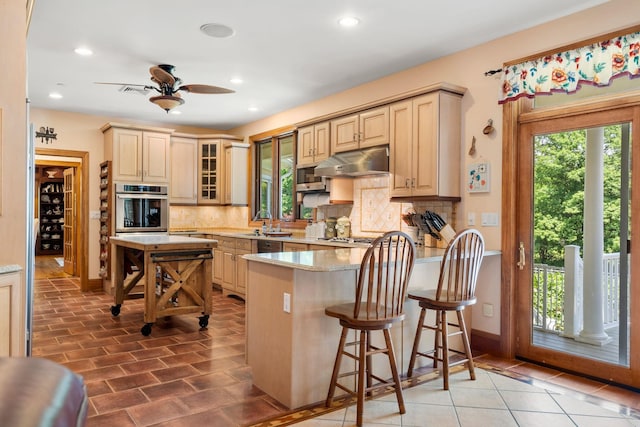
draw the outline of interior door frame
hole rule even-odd
[[[80,279],[80,287],[82,292],[90,291],[91,289],[88,278],[88,263],[87,256],[89,253],[88,237],[89,233],[89,202],[88,198],[89,168],[89,152],[83,151],[61,149],[39,148],[35,148],[35,155],[72,158],[79,158],[79,165],[73,164],[77,169],[76,181],[78,192],[79,202],[77,205],[76,244],[77,242],[75,256],[77,264],[77,274]],[[64,159],[59,161],[52,160],[51,162],[57,164],[64,163]]]
[[[64,207],[63,244],[63,254],[64,264],[63,269],[65,273],[75,275],[77,272],[77,267],[78,259],[76,247],[77,231],[76,233],[77,214],[76,207],[78,203],[79,196],[76,190],[75,175],[78,173],[76,166],[71,168],[65,168],[63,172],[63,197],[65,201]],[[71,207],[67,205],[67,193],[70,192],[72,197]],[[71,237],[66,236],[70,230]],[[69,254],[71,259],[68,262]],[[70,191],[67,189],[70,185]],[[68,252],[70,247],[70,255]]]
[[[502,261],[501,309],[504,316],[501,320],[500,354],[506,357],[513,358],[517,357],[516,347],[520,335],[517,330],[517,312],[518,282],[521,273],[517,266],[519,242],[525,238],[521,229],[517,202],[519,193],[518,186],[519,177],[523,174],[531,175],[531,171],[520,170],[518,160],[524,155],[527,148],[520,140],[522,126],[529,123],[553,120],[560,117],[566,120],[579,116],[623,109],[633,107],[632,121],[636,123],[636,131],[632,135],[632,146],[637,147],[632,152],[632,162],[640,164],[640,110],[640,92],[629,92],[590,100],[580,101],[570,105],[533,110],[531,100],[525,98],[504,104],[503,109],[503,125],[502,222],[503,226],[501,240],[503,250]],[[635,372],[625,378],[618,378],[619,382],[628,384],[630,381],[637,385],[639,376]],[[637,361],[638,356],[633,354],[639,352],[632,342],[630,364],[638,369]],[[632,229],[640,229],[636,219]],[[531,262],[531,254],[527,254],[527,265]],[[565,364],[559,360],[553,359],[554,364]],[[569,370],[574,367],[572,363],[566,365]],[[636,260],[640,254],[636,252],[633,256]],[[530,237],[524,242],[530,242]],[[633,259],[631,265],[635,264]]]

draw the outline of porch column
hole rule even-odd
[[[583,239],[584,255],[583,282],[583,328],[575,340],[596,345],[604,345],[612,339],[604,332],[603,288],[602,284],[603,270],[604,233],[603,228],[603,172],[604,128],[593,128],[587,130],[585,169],[585,185]]]

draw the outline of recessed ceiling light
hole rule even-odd
[[[243,79],[238,77],[235,77],[230,79],[230,82],[234,84],[241,84],[243,83]]]
[[[258,111],[258,107],[254,106],[250,106],[248,109],[249,111],[254,112]]]
[[[201,32],[211,37],[218,38],[227,38],[233,36],[236,32],[230,27],[222,24],[214,23],[207,23],[200,27]]]
[[[59,93],[55,92],[54,92],[50,93],[49,92],[49,97],[53,99],[60,99],[64,97]]]
[[[91,56],[93,53],[94,52],[90,49],[86,47],[79,47],[75,49],[74,48],[74,52],[79,55],[84,56]]]
[[[172,110],[171,109],[169,113],[174,115],[178,115],[182,114],[182,112],[178,110],[174,110],[176,109]]]
[[[338,22],[341,26],[346,27],[353,27],[359,24],[360,20],[354,17],[343,17],[338,20]]]

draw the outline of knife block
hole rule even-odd
[[[429,247],[437,248],[446,249],[450,241],[455,237],[456,233],[454,229],[450,225],[446,224],[438,233],[442,239],[439,240],[429,235],[425,234],[424,237],[424,246]]]

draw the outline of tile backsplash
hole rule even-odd
[[[170,211],[170,227],[176,229],[205,228],[211,227],[222,228],[246,228],[249,220],[248,215],[248,207],[226,206],[171,206]]]
[[[375,237],[387,231],[399,229],[409,234],[418,242],[423,242],[428,246],[436,246],[436,241],[429,237],[423,239],[422,232],[418,233],[417,227],[408,226],[401,218],[401,214],[413,211],[421,213],[428,209],[437,213],[455,229],[456,228],[455,205],[451,202],[390,202],[389,179],[388,175],[354,178],[353,205],[331,205],[318,207],[316,217],[318,221],[322,221],[329,217],[336,217],[347,216],[351,221],[351,231],[353,236],[370,237]],[[176,229],[184,229],[208,227],[231,228],[246,228],[249,220],[249,208],[245,207],[221,206],[171,206],[170,211],[170,227]]]
[[[399,229],[411,235],[416,240],[422,241],[422,233],[418,234],[417,228],[409,226],[401,219],[401,214],[413,211],[423,213],[426,209],[439,213],[455,230],[455,217],[454,204],[450,202],[390,202],[389,179],[388,175],[381,176],[357,178],[354,179],[354,195],[353,205],[338,205],[322,206],[318,208],[317,217],[318,221],[331,217],[337,217],[346,216],[350,218],[352,235],[357,236],[370,237],[377,236],[387,231]],[[437,245],[427,237],[425,243],[430,246]]]

